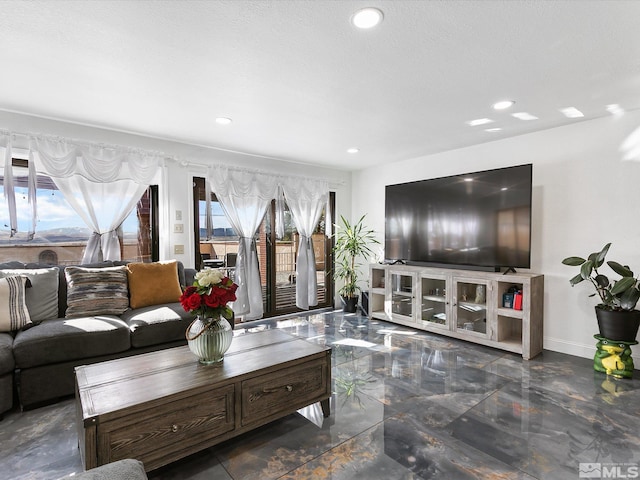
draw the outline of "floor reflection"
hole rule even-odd
[[[325,312],[240,324],[235,335],[250,335],[258,331],[277,328],[315,343],[332,346],[332,378],[331,417],[324,418],[319,405],[311,405],[287,417],[148,474],[150,479],[374,479],[576,479],[580,463],[640,463],[640,380],[619,380],[593,371],[592,361],[547,351],[530,362],[512,354],[352,314]],[[0,465],[16,479],[68,478],[81,469],[73,416],[73,399],[29,412],[10,412],[0,426]]]

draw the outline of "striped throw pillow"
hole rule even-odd
[[[26,304],[25,290],[28,278],[20,276],[11,276],[0,279],[0,332],[9,332],[18,330],[30,324],[31,320],[29,314]]]
[[[66,318],[74,318],[86,316],[105,315],[120,315],[129,308],[127,273],[125,265],[117,267],[94,268],[80,267],[65,267],[65,276],[67,283],[67,303]]]

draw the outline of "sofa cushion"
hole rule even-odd
[[[12,350],[13,344],[13,338],[11,334],[5,333],[0,333],[0,375],[11,372],[13,372],[15,365],[14,358]]]
[[[169,304],[150,306],[127,311],[120,317],[128,324],[131,334],[131,344],[134,348],[138,348],[153,345],[180,340],[185,340],[185,333],[186,329],[194,318],[187,312],[185,312],[180,303],[167,303]]]
[[[66,318],[73,318],[97,315],[119,315],[129,308],[127,277],[126,267],[122,266],[101,268],[70,267],[65,268],[65,274],[67,281],[67,303]]]
[[[0,376],[0,413],[5,412],[12,409],[13,405],[14,389],[14,378],[13,373],[8,373]]]
[[[11,276],[4,278],[0,278],[0,332],[6,332],[15,331],[20,329],[31,323],[30,316],[26,304],[26,295],[25,290],[28,279],[23,276]]]
[[[32,322],[37,322],[58,317],[58,281],[59,269],[56,267],[49,268],[27,269],[6,269],[0,270],[0,277],[19,275],[29,278],[32,287],[26,289],[26,305]]]
[[[148,263],[131,263],[127,265],[130,299],[130,305],[132,309],[136,309],[154,305],[158,305],[175,302],[178,302],[182,292],[179,281],[178,272],[178,266],[176,260],[171,261]]]
[[[6,262],[0,263],[0,269],[22,269],[26,268],[25,263],[18,261],[8,261],[10,262]]]
[[[77,480],[144,480],[148,478],[146,474],[143,463],[138,460],[132,459],[123,459],[111,463],[105,464],[95,468],[76,474],[73,478]]]
[[[125,351],[130,348],[129,331],[128,325],[117,316],[101,316],[67,319],[63,318],[45,321],[29,329],[18,332],[13,342],[13,352],[17,368],[25,368],[79,359],[90,358],[103,355]]]

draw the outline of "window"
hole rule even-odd
[[[4,194],[4,176],[0,176],[0,262],[15,260],[28,263],[33,262],[53,264],[79,264],[82,258],[83,251],[91,232],[84,222],[69,205],[58,190],[50,177],[43,175],[37,175],[37,220],[35,236],[32,240],[27,239],[30,221],[27,188],[28,160],[13,159],[13,169],[18,227],[18,232],[11,238],[10,233],[9,211]],[[122,259],[128,261],[152,261],[159,258],[157,222],[158,194],[157,186],[151,186],[145,193],[134,210],[122,224],[122,233],[120,237]]]
[[[300,311],[296,306],[296,266],[299,238],[287,206],[284,215],[284,237],[277,240],[274,226],[276,221],[275,199],[268,210],[255,236],[262,284],[264,313],[265,317]],[[218,260],[217,265],[224,266],[232,276],[238,247],[238,237],[231,227],[213,193],[211,193],[211,227],[207,229],[205,180],[201,178],[195,178],[193,183],[195,250],[196,254],[195,265],[200,269],[206,264],[216,266],[211,260]],[[324,212],[312,237],[316,262],[318,285],[318,308],[331,306],[333,299],[333,280],[330,274],[331,266],[331,240],[326,231],[326,212]],[[335,196],[330,193],[330,209],[334,210]],[[207,230],[212,233],[207,237]]]
[[[269,269],[263,282],[265,294],[263,298],[265,312],[272,312],[272,315],[296,312],[300,310],[296,306],[296,265],[300,238],[292,219],[289,207],[285,203],[284,219],[284,236],[279,240],[275,233],[278,229],[271,228],[279,221],[276,213],[274,201],[268,210],[260,230],[261,242],[264,235],[264,254],[259,249],[259,258],[263,263],[263,254],[266,259]],[[327,212],[323,211],[312,237],[316,266],[317,290],[317,306],[311,308],[319,308],[331,306],[333,299],[333,279],[330,273],[332,250],[331,238],[327,235],[326,226]],[[329,205],[333,211],[334,194],[330,193]]]
[[[196,217],[194,222],[196,243],[195,248],[195,264],[198,269],[203,268],[205,260],[210,265],[223,265],[231,267],[230,262],[234,267],[238,249],[238,236],[231,226],[214,194],[210,194],[211,215],[209,219],[211,224],[207,225],[206,198],[205,182],[203,178],[194,178],[194,210]],[[215,259],[219,262],[208,262]]]

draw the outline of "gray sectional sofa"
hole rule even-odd
[[[68,277],[65,273],[65,267],[56,268],[57,280],[57,295],[52,301],[52,277],[50,265],[26,264],[18,262],[0,263],[0,276],[15,275],[15,271],[42,272],[42,277],[32,277],[31,287],[26,289],[28,310],[36,321],[17,331],[0,333],[0,414],[10,410],[16,398],[22,407],[34,407],[74,394],[74,367],[82,365],[186,344],[185,331],[192,319],[191,315],[183,310],[179,302],[160,303],[131,309],[125,297],[125,310],[119,314],[105,314],[75,315],[68,319],[67,309]],[[179,261],[174,266],[177,272],[179,286],[191,285],[196,271],[192,269],[185,269]],[[110,262],[83,267],[106,269],[119,265]],[[73,288],[79,298],[91,296]],[[57,299],[57,308],[50,304]],[[163,290],[163,285],[156,285],[159,291]],[[129,276],[129,286],[133,285]],[[87,282],[92,289],[93,283]]]

